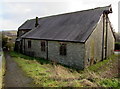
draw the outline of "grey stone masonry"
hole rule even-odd
[[[53,41],[49,41],[48,44],[48,58],[53,61],[58,62],[62,64],[63,64],[74,67],[79,69],[83,69],[84,67],[84,52],[85,54],[84,44],[80,43],[77,43],[65,42],[67,46],[67,55],[60,55],[60,50],[59,52],[60,46],[60,42]]]
[[[85,44],[85,67],[87,67],[91,65],[95,62],[100,62],[98,61],[102,60],[102,49],[103,35],[103,17],[102,15],[96,27],[92,33],[87,40]],[[107,58],[111,55],[113,54],[114,48],[114,44],[115,40],[113,35],[112,30],[110,26],[110,24],[108,21],[108,28],[107,32],[108,30],[107,41]],[[106,42],[105,44],[106,40],[105,41],[106,37],[106,18],[105,16],[104,23],[104,47],[103,51],[104,55],[103,53],[103,58],[105,58],[105,46]]]
[[[82,43],[77,43],[67,42],[63,42],[66,44],[67,50],[67,54],[65,55],[60,55],[60,42],[56,41],[48,41],[48,59],[53,61],[57,63],[60,63],[65,65],[74,67],[79,69],[83,69],[84,67],[84,52],[85,54],[84,44]],[[33,56],[29,53],[33,53],[34,55],[35,57],[39,57],[47,59],[47,50],[46,51],[44,52],[41,51],[41,45],[40,45],[42,40],[37,40],[25,39],[25,41],[23,41],[23,46],[24,46],[25,43],[25,47],[23,47],[23,52],[24,53],[25,51],[25,55],[26,54],[30,54],[30,55]],[[28,48],[28,41],[31,40],[31,48]],[[47,48],[46,46],[46,50]]]
[[[25,41],[23,41],[23,47],[24,45],[23,50],[23,54],[25,51],[25,54],[27,54],[31,56],[39,57],[47,59],[46,58],[46,51],[41,51],[41,40],[34,40],[29,39],[25,39]],[[31,48],[28,48],[28,41],[30,40],[31,42]],[[33,55],[32,56],[32,54],[33,54]]]
[[[102,56],[102,41],[103,29],[102,31],[103,27],[103,20],[102,16],[98,23],[96,27],[92,33],[91,36],[90,35],[85,44],[85,51],[86,49],[85,54],[85,65],[86,67],[91,65],[92,63],[92,61],[96,61],[97,62],[101,60]]]

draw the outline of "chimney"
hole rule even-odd
[[[38,21],[38,17],[36,17],[35,27],[37,27],[39,25]]]

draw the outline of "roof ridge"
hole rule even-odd
[[[84,10],[78,11],[68,12],[59,14],[47,16],[38,18],[39,19],[47,18],[52,17],[64,15],[77,13],[87,11],[98,9],[103,8],[111,7],[111,3],[110,5],[106,6],[93,8]],[[30,20],[35,20],[35,18],[31,19],[27,19]]]

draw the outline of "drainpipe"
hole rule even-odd
[[[24,41],[24,55],[25,53],[25,39],[23,39]]]
[[[46,58],[48,61],[48,41],[46,41]]]
[[[102,39],[102,62],[104,58],[104,32],[105,28],[104,30],[105,26],[105,14],[103,12],[103,32],[102,36],[103,34]]]
[[[23,53],[22,48],[23,40],[21,39],[20,51],[22,53]]]
[[[103,12],[103,41],[102,41],[102,61],[104,59],[104,49],[105,49],[105,60],[107,58],[107,43],[109,42],[107,41],[108,40],[108,15],[109,13],[112,13],[112,8],[111,5],[109,5],[109,10],[106,10]],[[105,29],[105,16],[106,16],[106,29]],[[105,33],[107,35],[104,37],[104,32],[105,32],[105,30],[106,30],[106,33]],[[105,47],[104,47],[104,44],[105,44]],[[104,42],[104,40],[106,41]],[[105,38],[105,39],[104,39]]]
[[[106,14],[106,32],[105,45],[105,60],[107,57],[107,45],[108,33],[108,14]]]

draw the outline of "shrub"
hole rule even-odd
[[[120,42],[116,42],[115,45],[115,50],[120,50]]]

